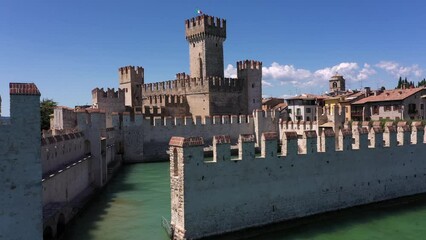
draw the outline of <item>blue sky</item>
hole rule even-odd
[[[227,22],[227,39],[225,43],[225,72],[228,77],[235,75],[235,62],[244,59],[255,59],[263,62],[263,94],[267,96],[287,96],[306,92],[321,93],[327,90],[328,78],[336,72],[344,75],[349,88],[354,89],[368,86],[393,88],[399,76],[407,77],[416,82],[426,76],[426,21],[425,17],[426,1],[372,0],[366,1],[336,0],[278,0],[246,1],[197,0],[149,1],[69,0],[65,1],[51,0],[0,0],[0,94],[3,99],[3,115],[8,115],[9,109],[8,82],[33,82],[37,84],[44,98],[52,98],[61,105],[91,104],[91,90],[96,87],[118,87],[117,68],[127,65],[137,65],[145,67],[145,83],[174,79],[176,72],[189,72],[188,48],[184,35],[184,20],[194,16],[198,8],[207,14],[225,18]]]

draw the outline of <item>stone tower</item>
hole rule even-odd
[[[329,81],[329,87],[330,93],[334,93],[338,94],[339,92],[343,92],[346,90],[345,87],[345,80],[343,77],[343,76],[337,74],[333,76],[332,76],[330,80]]]
[[[141,108],[142,104],[142,92],[141,87],[144,83],[144,69],[139,66],[127,66],[119,68],[119,80],[120,84],[119,88],[124,90],[125,96],[125,105],[131,107],[137,108]]]
[[[40,93],[36,85],[32,83],[10,83],[10,124],[6,125],[0,125],[0,154],[1,152],[0,164],[0,239],[7,239],[11,240],[26,239],[42,240],[43,226],[43,222],[42,169],[41,157],[40,106]]]
[[[189,44],[190,68],[190,77],[200,77],[213,76],[224,77],[224,71],[223,43],[226,38],[226,20],[205,15],[202,15],[185,21],[186,33],[186,38]]]
[[[237,62],[237,78],[241,81],[243,81],[242,100],[241,104],[243,109],[247,109],[247,114],[251,114],[255,109],[261,109],[262,101],[262,62],[251,60],[241,61]]]

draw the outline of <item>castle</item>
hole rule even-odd
[[[248,60],[237,62],[237,78],[224,78],[224,49],[223,44],[226,39],[226,20],[205,15],[201,15],[185,21],[185,31],[189,49],[190,74],[182,73],[176,74],[176,79],[164,82],[150,83],[144,83],[144,69],[140,67],[127,66],[119,69],[119,77],[120,89],[124,90],[125,100],[125,105],[146,115],[163,116],[206,116],[240,114],[250,114],[255,109],[261,108],[262,81],[262,63],[258,61]]]
[[[383,133],[380,123],[361,122],[345,123],[334,130],[320,126],[334,118],[344,119],[344,112],[336,105],[331,112],[320,107],[308,121],[283,121],[274,110],[261,111],[261,89],[262,62],[248,60],[237,62],[237,79],[223,78],[223,43],[226,38],[226,20],[202,15],[185,21],[185,29],[190,51],[190,74],[178,73],[175,80],[148,84],[144,84],[144,68],[129,66],[119,69],[119,90],[96,88],[92,91],[92,106],[75,108],[57,107],[51,117],[52,132],[40,133],[40,93],[34,83],[10,83],[11,119],[0,126],[0,152],[2,156],[0,163],[0,189],[4,197],[0,199],[0,233],[7,239],[50,239],[61,236],[67,223],[81,210],[88,199],[105,186],[122,164],[170,159],[171,169],[172,222],[176,239],[195,238],[227,232],[282,220],[425,191],[424,180],[425,164],[419,160],[424,153],[424,132],[421,123],[386,125]],[[205,162],[203,155],[208,152],[213,153],[213,161]],[[231,148],[238,151],[238,158],[231,155]],[[344,90],[344,84],[336,87]],[[260,150],[260,158],[254,154]]]

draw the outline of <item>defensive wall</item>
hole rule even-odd
[[[120,150],[116,148],[116,144],[121,145],[120,135],[112,128],[106,128],[106,113],[98,109],[82,110],[73,112],[76,123],[73,133],[41,137],[40,126],[40,94],[35,84],[21,83],[10,83],[11,113],[10,124],[0,125],[0,151],[1,155],[0,168],[0,189],[2,193],[0,200],[0,239],[50,239],[61,236],[67,223],[79,212],[90,197],[108,182],[121,164],[122,160]]]
[[[258,110],[252,115],[240,115],[207,116],[203,117],[197,116],[193,117],[189,116],[185,117],[152,117],[144,118],[142,114],[138,113],[132,115],[128,113],[119,114],[113,113],[113,124],[115,129],[121,132],[121,136],[124,146],[124,158],[126,162],[136,162],[159,161],[168,159],[167,153],[169,140],[172,136],[177,135],[188,137],[193,136],[202,136],[206,139],[205,143],[205,147],[212,146],[212,141],[208,140],[209,136],[228,134],[233,144],[237,144],[239,135],[242,134],[255,134],[255,140],[259,140],[261,135],[256,132],[269,131],[277,131],[278,121],[278,117],[275,112]]]
[[[171,223],[174,230],[174,239],[193,239],[225,233],[320,213],[414,194],[426,192],[426,162],[424,157],[426,153],[424,127],[417,122],[411,126],[402,123],[398,126],[372,126],[369,131],[366,127],[357,127],[352,130],[343,128],[337,135],[330,129],[324,130],[320,137],[322,144],[320,152],[317,151],[318,139],[317,132],[312,130],[304,131],[302,139],[293,131],[285,132],[282,139],[281,152],[278,155],[278,134],[274,132],[263,132],[261,143],[261,157],[254,155],[255,136],[251,134],[239,136],[239,157],[230,156],[230,136],[217,136],[213,137],[214,156],[212,160],[204,159],[203,152],[204,141],[202,137],[173,137],[170,141],[171,219]]]
[[[40,153],[40,93],[35,84],[31,83],[10,83],[10,123],[4,125],[0,125],[0,190],[1,194],[0,201],[0,239],[16,240],[25,239],[41,240],[43,228],[42,215],[42,187],[41,183],[42,171]]]
[[[59,237],[63,234],[66,224],[78,213],[97,190],[105,186],[121,164],[122,160],[119,150],[115,146],[121,139],[114,129],[106,127],[107,114],[103,111],[99,109],[91,109],[87,110],[75,110],[76,123],[76,132],[74,133],[45,137],[41,139],[41,156],[43,172],[42,178],[43,194],[43,234],[46,239],[50,237]]]

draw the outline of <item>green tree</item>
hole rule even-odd
[[[42,99],[41,103],[40,104],[41,125],[41,130],[46,130],[50,129],[50,115],[53,114],[53,108],[57,106],[57,102],[56,102],[51,99]]]
[[[402,78],[400,75],[398,82],[397,89],[401,89],[402,88],[403,80],[402,82]]]

